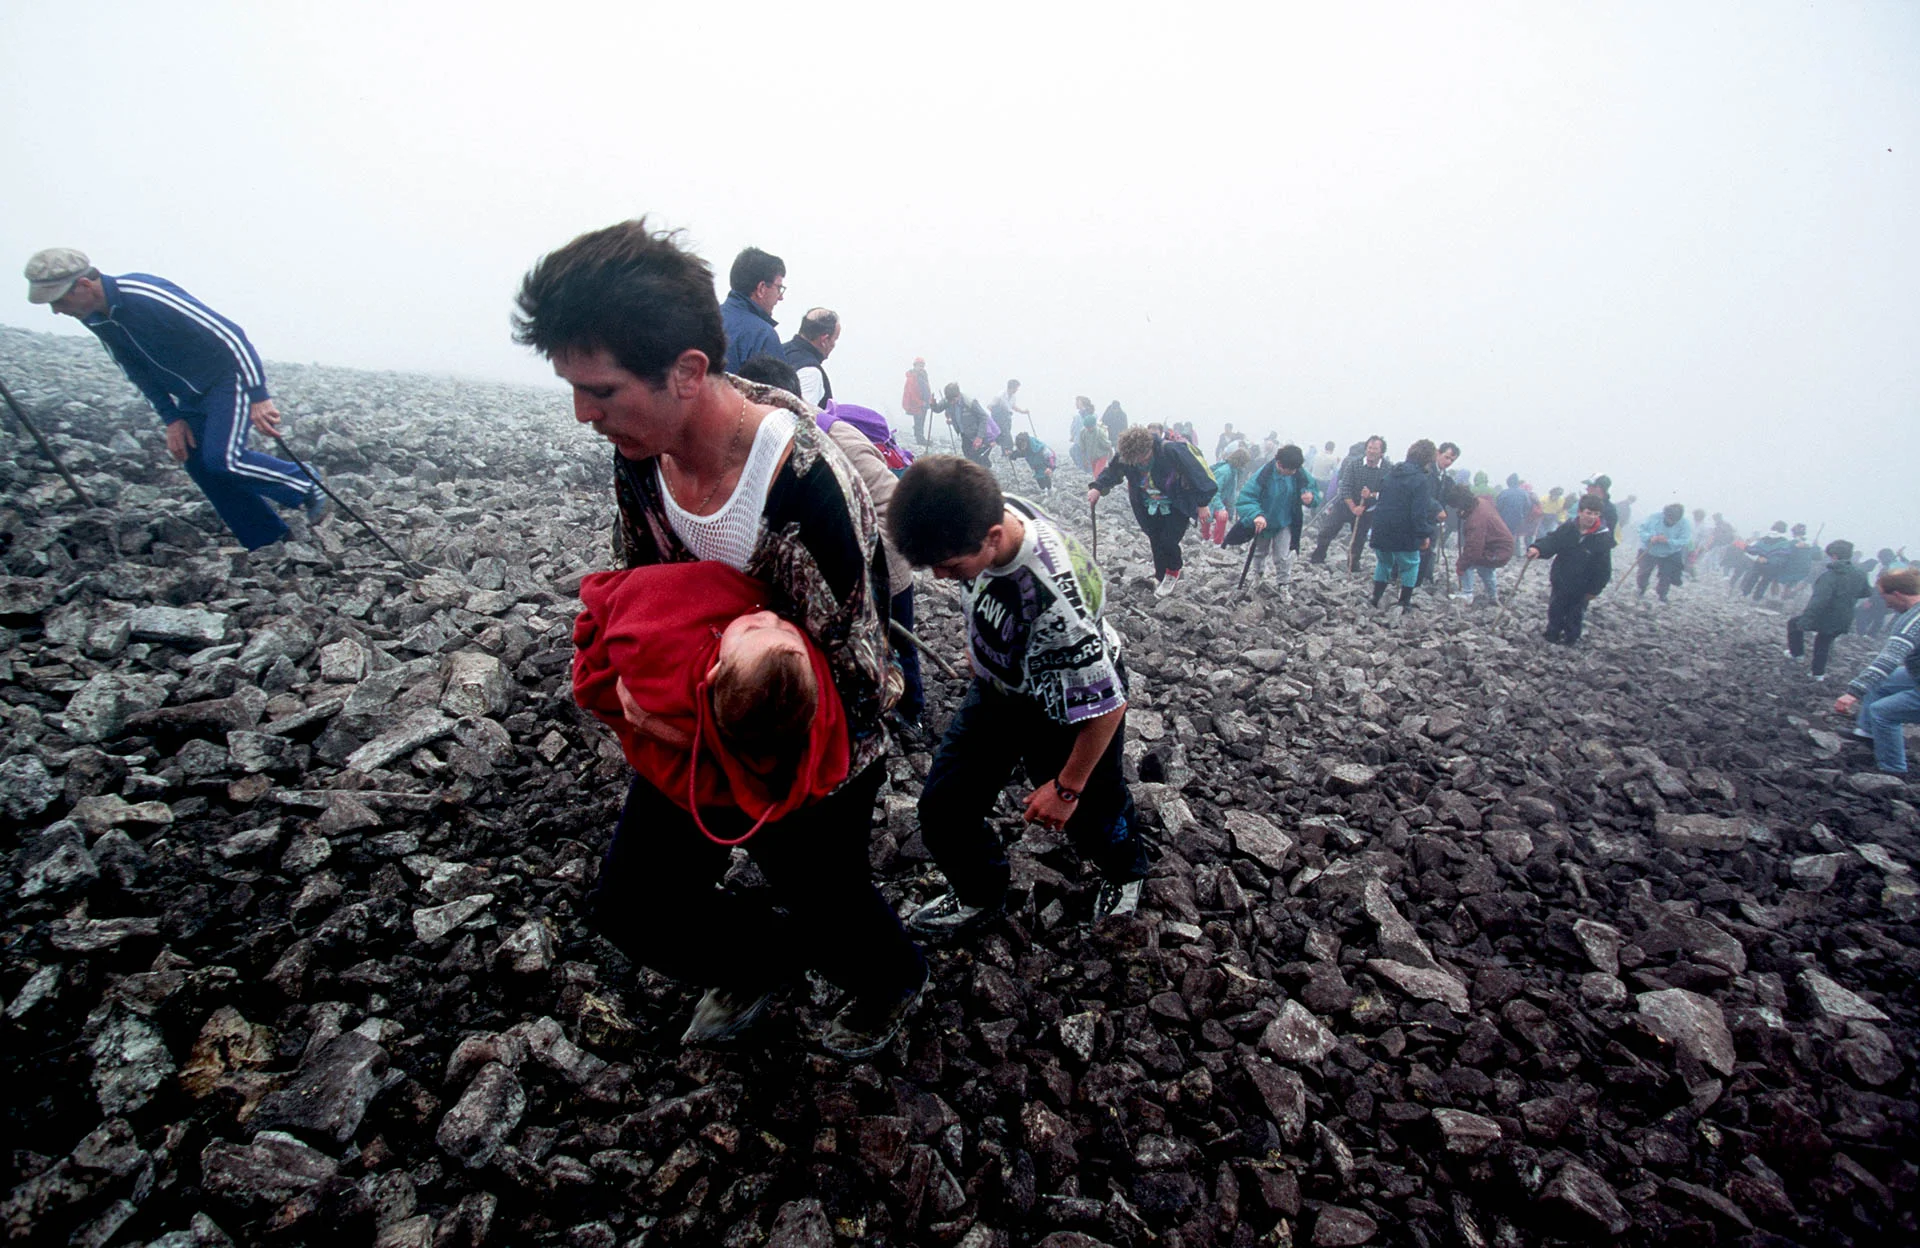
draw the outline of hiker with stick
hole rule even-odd
[[[1551,588],[1545,637],[1549,642],[1573,645],[1580,639],[1587,604],[1603,590],[1611,578],[1614,536],[1604,519],[1604,499],[1595,493],[1581,497],[1575,523],[1564,525],[1527,547],[1526,556],[1529,560],[1547,557],[1555,560],[1550,575]]]
[[[242,329],[169,281],[147,274],[104,275],[78,249],[54,248],[37,252],[26,265],[30,302],[50,305],[52,312],[73,317],[97,337],[163,420],[168,453],[182,465],[238,540],[251,551],[281,540],[290,532],[272,504],[303,511],[311,524],[324,520],[333,505],[315,477],[295,464],[246,448],[250,430],[278,438],[283,420],[270,394],[261,361]]]
[[[1253,581],[1257,588],[1262,581],[1267,557],[1271,555],[1275,571],[1275,589],[1283,600],[1289,596],[1292,561],[1303,525],[1303,510],[1313,502],[1319,484],[1304,470],[1304,454],[1297,445],[1290,444],[1280,447],[1275,457],[1243,481],[1235,500],[1237,520],[1253,526],[1251,561]]]
[[[1353,538],[1349,548],[1348,572],[1357,571],[1360,550],[1365,546],[1372,521],[1372,509],[1390,467],[1386,462],[1387,441],[1379,435],[1370,435],[1365,441],[1359,455],[1350,457],[1338,470],[1338,497],[1326,507],[1317,527],[1317,539],[1310,561],[1315,565],[1324,564],[1330,544],[1345,526],[1353,525]]]
[[[1644,598],[1651,580],[1658,574],[1656,592],[1659,602],[1667,601],[1670,590],[1681,583],[1687,556],[1694,543],[1694,531],[1683,504],[1673,503],[1665,506],[1661,512],[1648,517],[1640,526],[1638,535],[1640,544],[1635,577],[1638,597]]]
[[[1443,506],[1438,506],[1449,471],[1461,453],[1458,444],[1448,441],[1438,444],[1429,472],[1433,500],[1438,507],[1434,519],[1436,526],[1431,545],[1420,549],[1417,585],[1426,586],[1429,592],[1438,592],[1441,585],[1450,585],[1452,578],[1451,562],[1446,552],[1446,539],[1452,529],[1449,513]],[[1437,546],[1444,578],[1438,585],[1433,581],[1432,573],[1436,552]]]
[[[1398,604],[1404,614],[1410,610],[1423,554],[1430,550],[1436,531],[1433,464],[1436,452],[1432,441],[1423,438],[1409,446],[1405,460],[1386,476],[1375,512],[1369,540],[1376,556],[1371,603],[1377,609],[1390,582],[1400,585]]]

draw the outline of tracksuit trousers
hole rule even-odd
[[[241,544],[251,551],[284,538],[289,530],[270,503],[292,508],[302,505],[318,485],[295,464],[246,448],[252,426],[247,395],[237,375],[227,384],[200,397],[198,411],[181,410],[197,443],[182,466]]]

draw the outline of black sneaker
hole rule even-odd
[[[715,1044],[733,1039],[753,1025],[764,1013],[774,995],[771,991],[742,990],[711,988],[705,992],[696,1006],[682,1040],[685,1045]]]
[[[1143,881],[1136,879],[1121,883],[1103,881],[1096,894],[1093,911],[1093,921],[1097,923],[1105,919],[1132,915],[1137,911],[1143,888]]]
[[[903,994],[879,1001],[855,997],[848,1000],[837,1013],[821,1039],[822,1046],[829,1055],[848,1060],[863,1059],[879,1051],[892,1041],[908,1015],[921,999],[928,982],[928,973],[923,966],[918,979],[911,989]]]
[[[950,890],[913,912],[906,922],[907,928],[917,935],[928,937],[951,938],[973,930],[1003,913],[1004,903],[988,907],[968,906]]]

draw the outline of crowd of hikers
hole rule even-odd
[[[1004,912],[1012,870],[992,812],[1011,783],[1024,821],[1067,836],[1094,877],[1092,920],[1123,918],[1138,907],[1148,860],[1122,764],[1130,675],[1097,556],[1048,513],[1061,469],[1011,380],[984,405],[950,381],[936,393],[923,358],[908,368],[902,398],[918,459],[879,410],[836,397],[827,366],[846,326],[835,309],[812,307],[784,342],[773,313],[786,294],[785,262],[751,246],[735,257],[722,301],[709,266],[676,236],[638,220],[587,233],[538,260],[521,281],[512,327],[571,388],[574,416],[612,446],[614,569],[585,578],[575,630],[574,699],[616,733],[633,773],[590,902],[591,923],[637,962],[703,990],[683,1036],[688,1045],[732,1040],[812,971],[843,994],[818,1043],[839,1058],[865,1058],[893,1040],[929,982],[920,940],[961,938]],[[1834,704],[1888,774],[1906,774],[1902,725],[1920,720],[1920,571],[1890,549],[1860,561],[1847,541],[1829,543],[1820,570],[1803,525],[1741,540],[1723,519],[1671,503],[1632,527],[1633,496],[1616,501],[1607,475],[1539,495],[1516,474],[1499,486],[1457,465],[1459,445],[1419,438],[1395,461],[1383,436],[1307,451],[1270,433],[1258,445],[1228,424],[1208,456],[1192,423],[1134,423],[1121,404],[1078,397],[1065,444],[1096,530],[1100,501],[1121,486],[1149,548],[1156,597],[1180,592],[1189,544],[1246,547],[1245,592],[1289,595],[1303,535],[1314,567],[1336,556],[1356,576],[1370,550],[1373,606],[1409,612],[1421,587],[1505,610],[1502,572],[1548,560],[1547,642],[1578,644],[1588,606],[1613,582],[1615,552],[1633,543],[1632,583],[1659,600],[1713,569],[1756,603],[1800,609],[1787,620],[1787,648],[1822,678],[1835,639],[1853,628],[1886,641]],[[58,247],[28,261],[29,297],[93,330],[160,414],[171,451],[250,550],[288,533],[272,505],[325,519],[322,484],[303,467],[246,450],[249,429],[278,438],[283,426],[245,333],[175,285],[147,275],[102,276],[80,252]],[[947,887],[902,918],[879,893],[869,863],[869,830],[894,739],[931,753],[917,805],[918,827]],[[914,625],[914,570],[958,583],[970,679],[962,704],[930,743]],[[740,887],[727,878],[736,846],[751,855],[765,886]],[[1031,476],[1035,500],[1004,492],[994,453],[1013,482]]]

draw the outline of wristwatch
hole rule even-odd
[[[1069,804],[1077,802],[1080,798],[1082,791],[1071,789],[1065,786],[1056,778],[1053,782],[1057,794],[1061,800]]]

